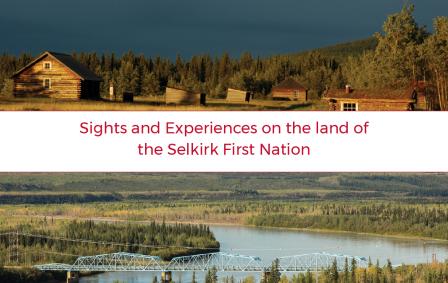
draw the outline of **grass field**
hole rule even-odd
[[[204,111],[227,111],[231,110],[238,111],[273,110],[301,110],[305,111],[316,110],[327,110],[327,105],[321,101],[313,101],[308,103],[302,104],[295,101],[254,100],[249,103],[227,103],[225,99],[207,99],[207,106],[187,105],[164,105],[163,96],[153,97],[136,97],[134,103],[124,103],[116,101],[103,100],[99,101],[77,100],[63,100],[47,98],[12,98],[0,97],[0,111],[164,111],[181,110]]]

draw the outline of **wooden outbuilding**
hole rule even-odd
[[[181,89],[169,87],[166,88],[165,96],[165,100],[166,104],[176,104],[199,105],[205,105],[206,103],[206,95],[202,93],[197,93]]]
[[[298,82],[292,78],[288,78],[283,81],[277,85],[272,88],[272,99],[285,99],[294,101],[305,102],[308,100],[308,90]]]
[[[239,103],[250,102],[250,101],[252,97],[251,93],[247,91],[228,88],[227,93],[226,101],[232,103]]]
[[[407,89],[403,89],[393,90],[389,89],[383,90],[356,90],[347,85],[346,89],[340,90],[327,90],[324,94],[323,99],[329,102],[329,109],[333,111],[403,111],[416,110],[425,103],[420,101],[424,96],[419,88],[411,87]]]
[[[131,92],[125,91],[124,93],[123,91],[123,96],[122,98],[123,102],[128,103],[133,103],[134,101],[134,94]]]
[[[13,94],[17,97],[39,97],[89,99],[100,99],[100,84],[102,79],[95,74],[86,67],[78,62],[71,56],[66,54],[46,51],[12,76],[14,83]]]

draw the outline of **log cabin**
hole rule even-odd
[[[302,102],[306,102],[308,99],[308,90],[295,80],[292,78],[288,78],[283,81],[277,85],[272,88],[272,98],[275,99],[285,99]]]
[[[250,102],[251,97],[252,99],[251,93],[247,91],[228,88],[227,93],[226,102],[235,103],[239,103]]]
[[[100,83],[103,80],[87,68],[75,60],[72,56],[61,53],[46,51],[23,68],[16,72],[12,77],[14,84],[13,93],[15,97],[45,97],[75,99],[100,99]]]
[[[324,94],[323,99],[327,101],[329,105],[329,110],[334,111],[398,111],[421,110],[425,110],[425,101],[424,88],[415,86],[405,89],[401,89],[393,90],[389,89],[381,90],[354,90],[348,84],[344,90],[327,90]]]
[[[202,93],[197,93],[177,88],[170,87],[166,87],[165,96],[165,103],[168,104],[174,104],[197,105],[205,105],[206,103],[206,95]]]

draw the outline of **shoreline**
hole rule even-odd
[[[221,226],[260,229],[283,231],[292,231],[316,233],[339,234],[349,234],[361,236],[380,237],[400,240],[413,240],[427,242],[433,242],[448,245],[448,239],[442,239],[426,237],[406,235],[396,234],[382,234],[363,232],[346,231],[326,229],[312,228],[279,227],[273,226],[259,226],[239,223],[219,222],[214,222],[176,221],[165,221],[168,224],[187,224],[196,225]],[[164,221],[155,220],[128,220],[116,218],[99,217],[87,218],[80,218],[68,216],[55,216],[35,215],[30,216],[39,218],[50,217],[61,220],[90,220],[100,222],[112,222],[146,224],[153,222],[161,223]]]

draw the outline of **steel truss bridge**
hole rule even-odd
[[[263,264],[261,258],[254,256],[249,256],[220,252],[177,257],[173,258],[170,262],[165,262],[156,256],[119,252],[117,253],[78,257],[72,265],[68,264],[54,263],[33,266],[42,271],[57,271],[80,272],[95,271],[106,272],[129,271],[205,271],[214,267],[219,271],[259,272],[263,272],[269,269],[271,264],[267,265]],[[322,270],[328,268],[336,261],[339,270],[343,270],[346,260],[350,268],[353,259],[358,267],[367,267],[368,265],[366,258],[362,257],[324,253],[312,253],[306,254],[282,257],[278,257],[279,263],[279,270],[283,272],[302,272],[309,271],[313,272]]]

